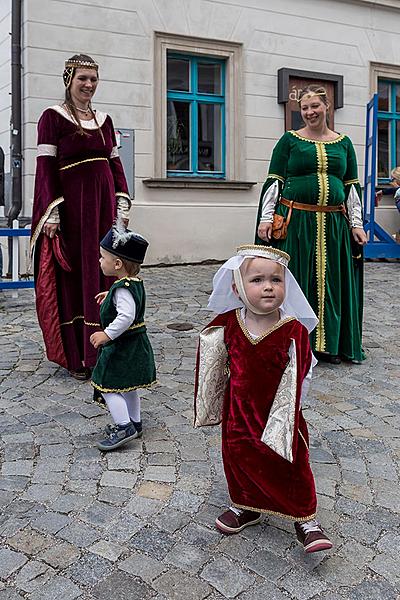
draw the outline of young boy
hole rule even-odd
[[[227,347],[229,375],[220,416],[222,423],[222,449],[224,468],[232,504],[230,508],[216,519],[216,527],[225,534],[233,534],[260,522],[262,513],[276,514],[294,521],[296,533],[306,552],[313,552],[330,549],[332,545],[316,520],[316,495],[313,475],[309,463],[308,438],[307,427],[301,412],[301,400],[305,393],[314,362],[309,342],[309,332],[317,325],[317,319],[296,281],[287,268],[289,255],[271,247],[247,245],[238,248],[238,254],[227,261],[214,276],[213,290],[208,307],[219,314],[204,330],[222,328],[224,343]],[[211,349],[200,350],[197,373],[195,410],[196,414],[201,403],[211,403],[209,382],[214,379],[206,365],[210,360]],[[212,414],[207,409],[201,414]]]
[[[101,392],[116,425],[108,425],[105,430],[107,437],[96,444],[101,451],[113,450],[142,435],[142,426],[140,414],[140,398],[136,389],[152,386],[156,379],[154,357],[144,321],[145,301],[145,293],[142,280],[137,277],[149,243],[138,234],[116,226],[109,231],[100,244],[100,265],[104,275],[118,278],[108,292],[102,292],[96,296],[100,309],[100,319],[103,330],[91,335],[90,340],[94,347],[100,349],[96,365],[93,371],[91,383],[95,389]]]

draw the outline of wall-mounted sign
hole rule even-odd
[[[304,124],[302,120],[298,101],[300,91],[309,85],[321,85],[326,89],[328,101],[330,106],[328,112],[328,124],[331,129],[334,129],[334,109],[343,107],[343,76],[292,69],[283,68],[278,70],[278,103],[285,104],[285,130],[298,129],[302,128]]]

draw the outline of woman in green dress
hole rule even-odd
[[[319,358],[338,364],[343,359],[359,364],[365,357],[361,345],[363,296],[363,278],[362,247],[367,241],[362,222],[361,189],[358,178],[356,157],[352,143],[346,135],[336,133],[327,127],[327,112],[328,104],[326,90],[319,86],[310,86],[302,90],[299,101],[301,113],[305,126],[300,130],[286,132],[277,143],[272,154],[269,173],[262,190],[257,221],[256,243],[275,246],[291,255],[290,268],[319,319],[319,323],[311,336],[313,349]],[[287,218],[290,212],[286,238],[275,239],[273,235],[274,214]]]

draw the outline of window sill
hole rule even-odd
[[[152,178],[144,179],[143,184],[147,187],[152,188],[177,189],[175,188],[196,189],[218,189],[241,190],[248,190],[258,183],[256,182],[237,180],[225,180],[217,179],[177,177],[173,178],[169,177],[170,178]]]

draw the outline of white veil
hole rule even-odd
[[[207,308],[216,313],[221,314],[237,308],[241,308],[245,306],[241,299],[232,290],[233,272],[239,268],[245,259],[257,257],[267,258],[283,265],[285,272],[285,298],[280,308],[282,318],[290,316],[294,317],[306,327],[309,333],[317,326],[318,319],[311,307],[294,277],[287,267],[290,257],[285,253],[277,249],[260,245],[247,245],[238,247],[238,254],[230,258],[222,265],[213,278],[213,290],[209,300]]]

